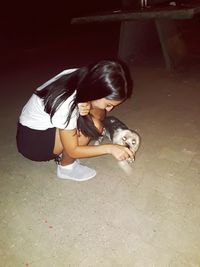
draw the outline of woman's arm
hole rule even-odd
[[[72,158],[83,158],[99,156],[107,154],[112,154],[116,159],[120,160],[124,160],[129,158],[129,157],[133,158],[133,153],[126,147],[118,145],[111,144],[107,144],[96,146],[91,146],[93,145],[87,146],[80,146],[78,143],[78,138],[77,131],[76,129],[70,130],[64,130],[60,129],[59,131],[60,137],[63,147],[63,148],[68,155]]]

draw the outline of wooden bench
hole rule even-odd
[[[185,20],[192,19],[196,14],[200,13],[200,6],[195,6],[191,7],[169,7],[160,9],[156,8],[147,8],[142,10],[136,11],[131,10],[127,11],[118,10],[107,13],[96,14],[88,16],[76,17],[72,18],[71,24],[100,23],[113,22],[121,22],[119,43],[118,50],[118,57],[126,61],[131,51],[129,50],[134,48],[131,47],[134,37],[134,22],[139,21],[143,22],[149,20],[153,20],[160,42],[165,62],[166,69],[170,71],[175,68],[180,62],[184,56],[185,51],[186,47],[184,42],[181,37],[177,29],[176,20]]]

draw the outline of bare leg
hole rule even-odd
[[[78,181],[85,181],[90,179],[96,176],[96,172],[95,170],[81,164],[73,158],[71,158],[63,149],[62,154],[62,158],[60,164],[57,165],[57,176],[58,178],[67,179]],[[76,138],[78,138],[79,145],[86,145],[89,141],[89,139],[85,137],[80,135],[81,136]],[[57,128],[57,135],[59,141],[59,131]],[[55,147],[56,149],[56,144]]]
[[[70,157],[63,149],[63,147],[60,138],[59,131],[60,130],[56,129],[55,143],[53,153],[57,155],[60,155],[62,152],[62,156],[61,165],[68,165],[74,162],[75,159]],[[88,145],[88,144],[90,140],[89,138],[85,136],[80,133],[78,139],[79,146],[80,145]]]
[[[60,155],[62,152],[62,156],[61,165],[68,165],[74,162],[75,159],[70,157],[63,149],[63,147],[60,138],[59,131],[60,130],[56,129],[55,143],[53,153],[57,155]],[[103,128],[102,124],[102,120],[103,120],[105,116],[105,112],[104,110],[96,109],[92,109],[90,113],[91,114],[95,125],[99,131],[100,132],[102,132]],[[90,139],[82,134],[80,133],[79,132],[78,141],[79,146],[89,145]]]

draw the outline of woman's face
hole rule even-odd
[[[101,99],[91,101],[91,107],[95,109],[100,109],[105,110],[109,112],[110,111],[116,106],[117,106],[123,102],[125,100],[110,100],[105,98],[101,98]]]

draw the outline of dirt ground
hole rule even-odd
[[[8,62],[2,72],[1,82],[1,121],[0,198],[0,267],[18,267],[22,266],[37,267],[138,267],[200,267],[200,231],[199,227],[200,215],[200,122],[199,118],[200,110],[200,65],[196,62],[174,73],[166,72],[162,59],[152,61],[147,59],[142,62],[131,62],[130,66],[135,85],[133,97],[111,112],[140,134],[142,141],[132,168],[132,174],[128,176],[120,169],[113,158],[109,156],[80,160],[85,164],[96,169],[98,175],[89,181],[81,183],[57,179],[56,174],[56,166],[54,162],[40,163],[29,161],[18,154],[15,143],[16,124],[23,105],[36,87],[63,69],[81,65],[84,60],[73,60],[71,56],[59,47],[59,54],[54,54],[52,46],[44,49],[28,49],[18,56],[16,60]]]

